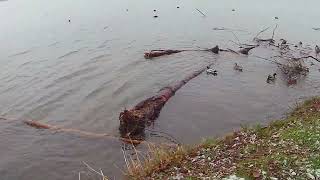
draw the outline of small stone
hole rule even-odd
[[[235,11],[235,9],[232,9],[232,11]]]
[[[296,172],[292,171],[294,172],[291,172],[292,177],[293,176],[296,176],[297,175]]]
[[[158,18],[158,16],[156,15],[152,16],[155,18]]]
[[[279,19],[276,15],[275,19]]]
[[[259,170],[255,170],[252,174],[252,175],[254,178],[258,178],[262,175],[261,174]]]

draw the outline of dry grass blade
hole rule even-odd
[[[130,170],[128,162],[126,155],[126,154],[123,149],[124,148],[121,148],[125,162],[127,168],[130,174]]]
[[[86,163],[87,162],[82,161],[83,164],[86,165],[87,168],[98,175],[102,177],[102,180],[107,180],[109,179],[105,176],[104,175],[100,169],[101,172],[99,172]]]

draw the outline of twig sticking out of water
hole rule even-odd
[[[235,33],[231,30],[230,31],[238,42],[239,47],[241,43],[239,39]]]
[[[253,38],[255,39],[262,33],[268,30],[270,27],[268,27],[258,32],[256,36]]]
[[[197,11],[203,15],[203,17],[207,17],[206,16],[203,12],[196,8]]]
[[[277,23],[275,27],[273,30],[273,31],[271,39],[274,39],[275,30],[277,29],[278,25]]]
[[[158,137],[162,137],[174,143],[175,144],[176,144],[180,145],[181,143],[173,136],[168,133],[162,131],[156,130],[152,130],[147,128],[144,130],[152,132],[152,135]]]

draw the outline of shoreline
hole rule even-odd
[[[266,126],[245,127],[221,138],[215,139],[208,139],[196,145],[190,146],[181,146],[176,149],[149,147],[149,154],[145,160],[137,162],[133,161],[128,166],[126,177],[129,179],[244,179],[300,179],[313,179],[320,178],[320,97],[316,97],[307,100],[290,113],[286,118],[273,121]]]

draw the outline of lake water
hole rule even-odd
[[[40,180],[77,179],[80,171],[84,179],[95,178],[84,165],[82,160],[97,169],[102,169],[105,174],[112,178],[121,179],[124,162],[121,151],[122,143],[115,139],[103,139],[79,137],[75,135],[33,129],[23,124],[22,120],[31,119],[67,128],[73,128],[98,133],[106,133],[118,136],[119,112],[154,94],[163,87],[178,80],[211,62],[215,62],[214,68],[218,69],[219,73],[216,77],[203,74],[191,81],[177,93],[166,105],[153,126],[148,128],[169,133],[183,143],[196,143],[204,137],[220,135],[239,128],[241,124],[267,123],[272,119],[282,117],[296,102],[319,93],[319,65],[312,66],[310,74],[296,85],[288,87],[279,76],[275,84],[266,84],[265,79],[268,74],[279,71],[275,65],[250,56],[235,57],[224,54],[218,56],[203,52],[187,52],[159,58],[150,61],[143,58],[143,52],[153,49],[165,48],[169,49],[206,48],[218,45],[223,48],[235,48],[236,37],[229,31],[214,31],[213,28],[231,28],[241,42],[249,42],[261,29],[278,24],[275,39],[285,38],[293,43],[302,42],[313,46],[320,43],[320,32],[312,29],[320,27],[319,1],[315,0],[304,1],[278,0],[259,1],[255,0],[161,0],[142,0],[138,1],[120,0],[80,0],[76,1],[66,0],[47,1],[39,0],[9,0],[0,2],[0,116],[11,120],[0,120],[0,180]],[[244,66],[244,73],[233,72],[234,61]],[[259,48],[251,52],[270,57],[270,51]],[[271,37],[272,28],[261,36]],[[206,16],[199,13],[196,8],[202,11]]]

